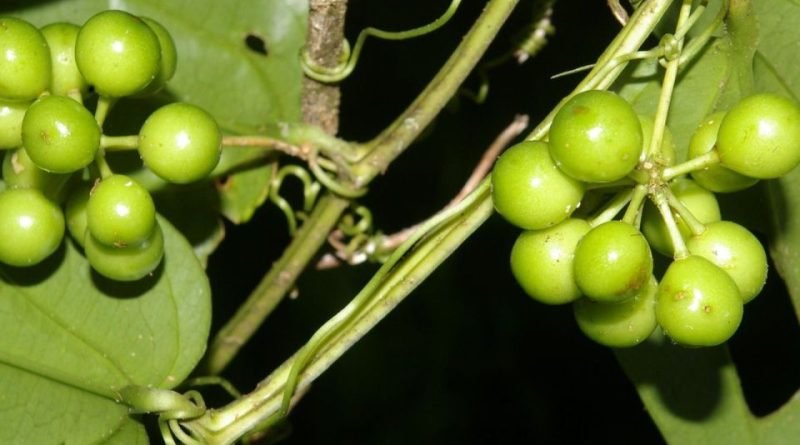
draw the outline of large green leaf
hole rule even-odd
[[[0,267],[0,379],[3,383],[0,395],[0,443],[94,443],[114,435],[127,441],[141,435],[141,429],[129,423],[128,408],[115,402],[115,391],[130,384],[172,388],[184,380],[204,353],[210,325],[210,292],[206,277],[190,246],[169,223],[161,219],[165,240],[165,258],[153,275],[135,283],[119,283],[102,278],[92,271],[84,256],[69,242],[43,264],[30,268]]]
[[[211,112],[227,133],[256,133],[267,123],[299,121],[300,117],[300,103],[302,72],[299,55],[305,42],[307,6],[307,0],[241,0],[227,1],[205,0],[67,0],[36,2],[25,0],[5,0],[0,7],[0,12],[19,15],[38,25],[59,21],[69,21],[80,24],[96,12],[106,9],[120,9],[154,18],[167,28],[175,40],[179,57],[177,70],[166,91],[171,99],[194,103]],[[269,189],[271,165],[262,165],[237,172],[226,178],[225,187],[218,188],[223,213],[234,222],[246,222],[264,201]],[[266,55],[255,45],[248,46],[248,36],[251,42],[263,42]]]

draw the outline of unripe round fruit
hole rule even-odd
[[[696,184],[695,182],[687,179],[679,179],[670,184],[671,191],[695,217],[700,222],[705,224],[721,220],[721,215],[719,205],[714,194]],[[666,256],[672,257],[674,253],[674,248],[665,223],[659,211],[651,202],[647,202],[644,208],[641,230],[653,249]],[[673,211],[673,215],[683,238],[686,239],[693,234],[680,215]]]
[[[136,96],[143,96],[153,94],[161,90],[174,75],[177,65],[177,51],[173,40],[170,34],[161,24],[154,20],[147,17],[139,17],[143,22],[148,25],[158,38],[161,53],[159,69],[154,80]]]
[[[527,294],[534,299],[542,303],[554,305],[572,302],[581,296],[574,279],[573,264],[575,248],[582,237],[591,229],[586,221],[578,219],[568,219],[559,224],[539,231],[525,231],[518,238],[511,251],[511,267],[513,276]]]
[[[22,146],[22,122],[25,114],[30,104],[29,102],[12,102],[0,100],[0,149],[5,149],[16,148]]]
[[[132,95],[142,90],[155,79],[160,67],[160,49],[157,36],[141,19],[126,12],[117,10],[107,10],[94,15],[83,25],[77,37],[75,55],[78,68],[85,79],[100,95],[114,98]]]
[[[665,127],[663,133],[661,147],[652,160],[662,166],[670,166],[674,164],[676,159],[676,145],[670,129]],[[647,116],[638,115],[642,131],[642,151],[640,157],[640,162],[645,160],[647,156],[654,127],[654,118]]]
[[[758,94],[744,99],[732,108],[723,119],[718,133],[717,146],[721,162],[725,166],[743,175],[758,179],[776,178],[784,175],[800,163],[800,108],[791,100],[772,94]]]
[[[643,235],[633,225],[620,221],[610,221],[593,228],[581,239],[576,248],[574,260],[574,276],[578,287],[585,296],[599,302],[614,303],[623,301],[637,294],[650,278],[653,270],[653,261],[649,246]]]
[[[60,96],[46,96],[33,103],[27,111],[22,124],[22,139],[28,155],[41,168],[52,173],[69,173],[79,170],[93,161],[100,144],[101,131],[95,119],[89,111],[79,103],[72,99]]]
[[[24,148],[8,151],[3,160],[2,168],[3,178],[8,189],[25,188],[34,188],[40,191],[47,197],[58,203],[61,196],[61,190],[69,178],[69,175],[51,173],[41,169],[33,162],[27,154]]]
[[[49,24],[41,29],[50,49],[52,72],[52,79],[50,87],[50,92],[55,95],[65,96],[71,93],[83,94],[87,91],[88,85],[78,69],[75,59],[75,45],[80,27],[74,24],[61,22]]]
[[[662,279],[658,289],[656,307],[656,317],[659,324],[673,341],[686,346],[713,346],[723,343],[735,333],[741,321],[743,313],[743,302],[737,286],[727,273],[706,259],[697,255],[692,255],[685,258],[676,260],[669,266]]]
[[[0,262],[15,266],[29,266],[39,263],[52,254],[59,246],[64,234],[64,219],[60,208],[50,201],[36,189],[16,189],[0,192],[0,256]]]
[[[87,206],[92,187],[92,183],[81,183],[74,188],[70,193],[65,206],[65,216],[67,229],[74,241],[82,247],[84,246],[88,227]]]
[[[658,286],[655,277],[651,276],[637,295],[620,303],[612,304],[597,302],[587,298],[581,298],[573,303],[574,316],[579,327],[586,336],[605,346],[618,348],[635,346],[649,337],[655,329],[657,325],[655,314],[655,298]]]
[[[762,245],[754,235],[741,225],[728,221],[718,221],[707,225],[705,230],[702,234],[694,236],[688,240],[687,247],[692,254],[699,255],[707,259],[728,273],[737,286],[745,304],[757,296],[765,284],[768,267],[766,253]]]
[[[156,224],[155,207],[150,193],[134,180],[124,175],[112,175],[95,186],[91,193],[87,206],[87,223],[89,231],[96,241],[109,246],[118,247],[137,246],[150,238]]]
[[[642,130],[637,116],[630,105],[616,94],[605,91],[593,90],[580,93],[566,102],[553,119],[549,134],[551,155],[557,166],[569,175],[581,181],[602,183],[618,180],[630,173],[639,161],[642,147]]]
[[[550,157],[547,144],[542,142],[526,141],[507,149],[496,163],[492,175],[492,195],[495,207],[500,214],[511,223],[524,229],[532,230],[546,228],[567,219],[579,205],[584,193],[584,184],[568,176],[556,167]]]
[[[691,176],[698,184],[710,191],[720,193],[734,192],[745,189],[757,183],[758,179],[747,177],[720,165],[715,165],[705,169],[692,172]],[[689,144],[688,155],[689,159],[694,159],[712,150],[715,146],[720,125],[726,113],[720,112],[707,116],[693,134]]]
[[[196,181],[207,177],[218,164],[221,153],[221,133],[217,124],[213,117],[198,107],[184,103],[173,103],[160,108],[148,117],[140,131],[139,152],[145,165],[158,176],[170,182],[182,184]]]
[[[88,231],[85,236],[85,250],[86,256],[92,268],[100,274],[108,278],[119,281],[136,281],[153,272],[161,261],[164,251],[163,235],[160,226],[156,224],[151,236],[139,245],[120,248],[106,245],[97,241]]]
[[[0,75],[0,99],[11,101],[30,101],[36,98],[48,88],[51,80],[51,69],[50,52],[44,37],[38,29],[26,21],[20,19],[8,17],[0,17]]]

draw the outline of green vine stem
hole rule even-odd
[[[280,258],[232,318],[223,327],[211,343],[202,368],[203,372],[216,375],[225,368],[239,350],[293,286],[296,279],[317,251],[324,243],[329,232],[335,227],[341,214],[350,204],[349,199],[328,193],[319,203]],[[407,110],[380,136],[367,145],[374,156],[365,158],[357,164],[362,176],[352,184],[352,189],[359,190],[387,168],[390,162],[411,144],[413,140],[447,103],[477,62],[516,4],[518,0],[492,0],[445,65]],[[315,131],[307,127],[285,127],[289,130]],[[286,138],[287,142],[297,142]]]
[[[342,213],[350,204],[349,200],[327,193],[320,200],[305,222],[300,228],[281,257],[259,283],[243,305],[241,305],[235,314],[222,328],[211,343],[202,368],[204,373],[214,375],[220,373],[230,362],[239,350],[294,285],[297,278],[325,242],[329,233],[336,225]]]
[[[371,304],[361,310],[359,316],[344,329],[337,331],[327,344],[314,356],[298,377],[297,388],[300,392],[330,366],[356,342],[390,312],[428,276],[493,213],[493,207],[490,196],[490,186],[487,178],[469,198],[446,211],[454,218],[415,244],[413,239],[408,244],[415,246],[393,267],[387,266],[379,282],[373,282]],[[248,430],[261,423],[279,410],[283,394],[283,389],[297,356],[295,355],[272,373],[255,391],[219,410],[209,410],[203,417],[183,423],[184,426],[202,435],[212,445],[232,443]]]
[[[636,52],[649,36],[668,9],[673,0],[649,0],[641,5],[630,18],[623,29],[598,59],[594,67],[569,95],[562,99],[530,134],[525,138],[531,140],[540,140],[544,138],[548,131],[553,118],[563,104],[576,94],[591,89],[604,89],[609,87],[627,66],[627,62],[619,63],[613,69],[603,73],[609,63],[614,63],[614,59]]]
[[[325,67],[315,63],[307,52],[303,52],[303,69],[306,76],[317,81],[325,83],[334,83],[343,80],[351,74],[355,67],[367,37],[372,36],[386,40],[403,40],[425,35],[438,29],[448,22],[450,18],[454,15],[462,0],[451,0],[449,7],[441,16],[434,21],[426,25],[409,30],[396,32],[387,31],[371,27],[366,28],[360,32],[351,55],[348,41],[343,40],[342,58],[347,60],[344,64],[334,67]]]
[[[470,197],[454,208],[459,215],[415,245],[390,272],[384,275],[385,280],[374,288],[370,304],[360,311],[361,315],[343,328],[336,331],[298,374],[296,392],[301,392],[347,350],[385,316],[491,215],[493,208],[487,179]],[[281,405],[284,387],[298,355],[294,355],[259,384],[256,390],[218,410],[210,410],[201,417],[181,425],[207,439],[209,444],[229,444],[276,413]],[[670,4],[670,0],[649,0],[632,17],[611,50],[604,53],[605,64],[618,55],[637,50]],[[407,146],[406,140],[413,131],[406,128],[405,119],[417,115],[414,105],[399,119],[395,127],[402,126],[397,135],[378,137],[389,145],[375,144],[375,149],[395,151],[378,156],[374,165],[376,174]],[[232,335],[236,322],[226,325],[227,335],[217,337],[211,349],[211,368],[222,369],[247,337]],[[544,137],[554,111],[533,131],[532,136]],[[340,199],[343,203],[336,213],[336,220],[349,202],[328,194],[320,203],[315,211],[325,207],[328,199]],[[436,94],[427,89],[416,102],[442,104],[447,99],[425,99],[427,94]],[[507,0],[492,0],[486,11],[497,5],[511,8],[515,2]],[[604,64],[600,63],[580,85],[587,84]],[[612,82],[618,71],[612,71],[600,83]],[[247,324],[254,330],[259,322],[253,323],[251,319]],[[371,176],[366,168],[362,180],[366,180]],[[301,231],[305,230],[316,217],[308,221]],[[246,314],[250,311],[244,307],[239,311]],[[441,83],[438,75],[432,84]],[[287,289],[277,293],[280,299]],[[662,203],[669,207],[662,193]],[[285,256],[280,261],[289,261]]]
[[[501,27],[516,5],[518,0],[491,0],[473,26],[464,37],[459,45],[441,69],[422,92],[403,113],[380,134],[365,145],[366,155],[352,167],[354,188],[362,188],[378,175],[382,173],[395,158],[405,151],[408,147],[430,123],[457,92],[461,85],[476,65]]]

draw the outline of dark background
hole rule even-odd
[[[548,307],[532,301],[515,284],[508,266],[509,251],[518,231],[495,215],[427,281],[317,381],[291,415],[285,444],[581,443],[662,443],[662,439],[609,349],[592,343],[577,330],[569,307]],[[491,72],[491,95],[482,106],[462,98],[455,99],[420,140],[393,164],[385,176],[377,179],[362,202],[372,209],[378,229],[388,233],[418,222],[442,207],[454,196],[492,139],[519,113],[530,114],[532,126],[579,81],[580,75],[550,80],[551,75],[593,62],[619,28],[602,0],[564,1],[557,3],[553,20],[557,31],[540,55],[521,66],[510,63]],[[344,82],[340,136],[354,141],[372,138],[409,104],[451,52],[486,2],[466,0],[449,25],[430,35],[399,43],[369,39],[354,74]],[[283,302],[225,373],[241,388],[247,391],[305,342],[317,327],[345,305],[378,267],[372,264],[306,273],[298,284],[299,298]],[[799,384],[798,328],[775,270],[763,295],[747,306],[744,324],[730,344],[751,406],[756,414],[766,414],[786,400]],[[215,298],[215,329],[228,318],[288,242],[284,218],[273,206],[264,206],[250,225],[228,228],[228,238],[208,264]],[[392,30],[408,29],[433,20],[447,7],[448,0],[350,0],[346,34],[353,43],[359,30],[369,25]],[[523,0],[490,50],[490,56],[507,50],[513,34],[532,21],[532,2]],[[477,88],[477,78],[471,77],[466,84]]]

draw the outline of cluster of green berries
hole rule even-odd
[[[177,57],[175,45],[167,30],[155,20],[111,9],[94,15],[82,26],[58,22],[39,29],[24,20],[0,16],[0,149],[6,150],[2,168],[4,189],[0,195],[0,262],[20,267],[38,264],[58,249],[66,231],[83,248],[89,263],[99,273],[114,280],[133,281],[150,274],[161,261],[164,249],[163,233],[157,221],[155,206],[149,191],[130,177],[113,172],[106,161],[106,150],[113,148],[114,137],[104,135],[102,126],[108,107],[120,98],[148,96],[162,89],[175,72]],[[174,103],[159,108],[147,118],[138,135],[130,136],[145,166],[167,182],[186,184],[207,177],[220,160],[221,133],[214,119],[202,109],[185,103]],[[83,104],[93,93],[99,96],[94,114]]]
[[[578,94],[565,103],[553,119],[547,141],[527,141],[509,148],[497,161],[491,178],[495,209],[510,222],[524,230],[511,249],[512,274],[527,294],[546,305],[572,303],[577,326],[591,339],[612,347],[632,347],[649,337],[659,325],[674,342],[688,346],[713,346],[724,342],[736,332],[743,315],[743,304],[758,296],[767,276],[767,257],[761,242],[742,225],[722,220],[715,193],[735,192],[754,185],[759,179],[778,178],[800,164],[800,107],[790,100],[769,93],[747,97],[726,112],[712,114],[699,125],[688,146],[688,161],[676,165],[676,145],[665,127],[659,148],[650,148],[654,119],[637,115],[627,101],[607,91],[590,91]],[[651,248],[672,260],[659,281],[654,275],[654,260]],[[637,194],[651,198],[644,205],[633,197]],[[627,204],[623,218],[616,217]]]

